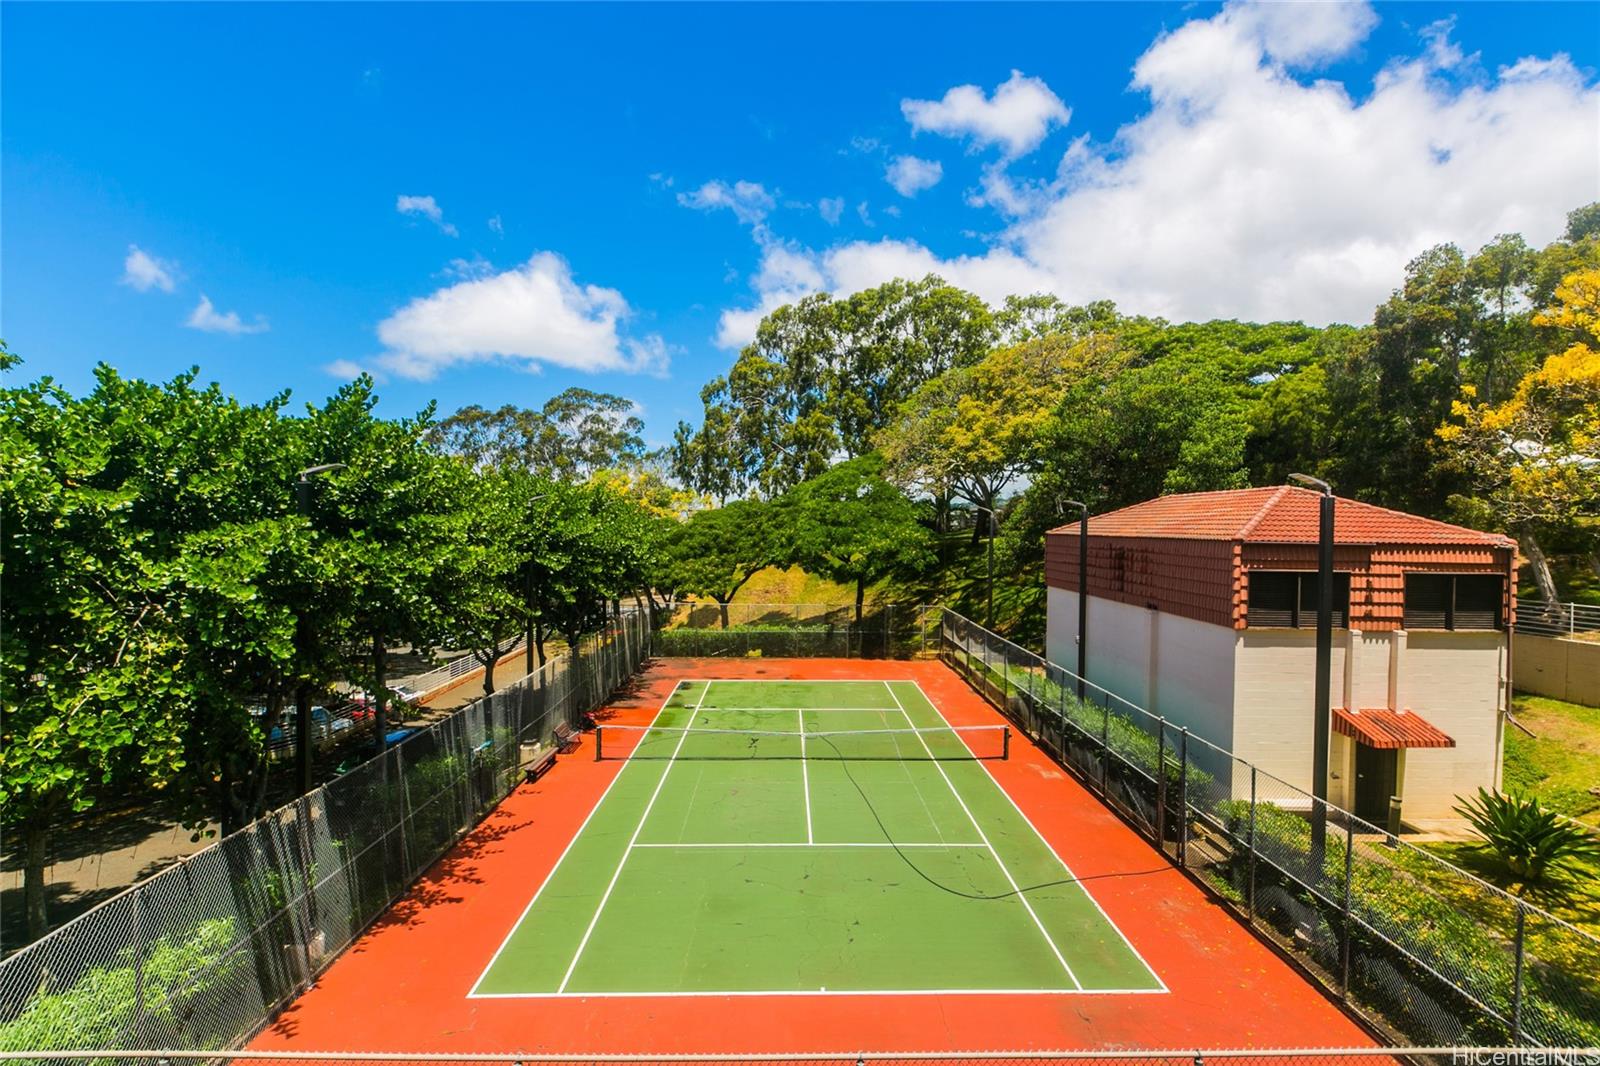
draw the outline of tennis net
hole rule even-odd
[[[603,724],[596,728],[596,760],[715,760],[804,759],[822,761],[947,761],[1002,760],[1008,758],[1011,734],[1008,725],[992,725],[809,731],[697,727],[667,727]]]

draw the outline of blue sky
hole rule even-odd
[[[699,387],[727,367],[763,310],[820,288],[846,291],[931,268],[997,302],[1008,291],[1052,290],[1073,302],[1110,296],[1127,310],[1171,316],[1365,320],[1414,254],[1439,239],[1474,245],[1511,228],[1540,243],[1558,236],[1566,210],[1600,197],[1600,3],[1215,6],[1146,3],[1005,6],[11,5],[0,7],[0,329],[29,377],[47,373],[81,390],[100,359],[130,374],[163,379],[191,365],[246,400],[285,389],[317,401],[357,368],[377,373],[387,412],[509,402],[532,407],[572,383],[620,393],[641,404],[653,442],[666,442],[677,419],[697,417]]]

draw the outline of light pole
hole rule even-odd
[[[1331,668],[1333,594],[1333,560],[1335,499],[1332,488],[1326,481],[1300,473],[1290,473],[1289,480],[1321,491],[1319,518],[1318,595],[1315,665],[1315,711],[1312,772],[1311,875],[1320,879],[1326,845],[1327,811],[1327,783],[1330,734]]]
[[[533,612],[536,589],[535,570],[531,554],[528,563],[527,597],[528,619],[525,647],[525,661],[526,673],[534,674],[535,643],[534,638],[535,624]],[[526,502],[530,506],[547,498],[549,494],[543,493],[531,498]]]
[[[1087,506],[1084,502],[1072,500],[1060,500],[1060,508],[1075,507],[1079,511],[1078,575],[1079,593],[1078,601],[1077,668],[1078,679],[1077,694],[1080,701],[1084,699],[1086,678],[1088,541],[1089,535],[1088,522],[1089,514]]]
[[[311,721],[309,688],[303,684],[296,688],[296,763],[301,795],[308,793],[313,788],[310,748]],[[306,468],[299,472],[295,485],[297,511],[309,521],[312,502],[312,477],[335,470],[346,469],[346,463],[329,463]],[[302,655],[305,645],[301,642]]]

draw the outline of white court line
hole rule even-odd
[[[800,849],[809,848],[883,848],[890,849],[913,848],[985,848],[985,844],[968,842],[920,842],[914,843],[898,842],[831,842],[798,841],[794,842],[644,842],[633,845],[635,849],[673,849],[766,848]]]
[[[564,992],[593,932],[634,846],[674,764],[676,757],[690,732],[686,729],[681,735],[677,746],[663,771],[622,856],[610,880],[557,991]],[[691,725],[712,684],[708,681],[690,715]]]
[[[804,709],[797,709],[800,729],[800,756],[802,767],[802,776],[804,796],[807,843],[813,843],[814,839],[812,812],[810,798],[808,766],[806,756]]]
[[[918,737],[934,765],[944,780],[1004,875],[1016,896],[1033,920],[1055,956],[1077,988],[1083,987],[1048,931],[988,838],[982,827],[949,777],[941,763],[935,758],[925,739],[919,731]],[[884,684],[909,726],[915,729],[916,725],[904,708],[887,679]]]
[[[478,997],[477,989],[529,914],[545,888],[550,884],[568,854],[582,836],[590,821],[601,807],[612,788],[628,767],[624,765],[613,777],[588,813],[523,911],[512,925],[469,992],[467,998]],[[651,720],[652,726],[661,717],[685,681],[678,680]]]
[[[1080,988],[1032,989],[894,989],[824,990],[788,989],[766,990],[734,990],[627,992],[497,993],[482,994],[474,998],[517,999],[622,999],[735,997],[956,996],[1129,995],[1162,994],[1165,989],[1102,989]]]
[[[1017,803],[1015,799],[995,777],[990,767],[981,760],[975,759],[1001,793],[1061,866],[1068,876],[1090,901],[1108,925],[1117,933],[1140,963],[1157,983],[1160,988],[1148,991],[1169,992],[1167,986],[1134,945],[1117,923],[1112,920],[1101,904],[1071,869],[1055,848]],[[921,688],[920,683],[914,682],[921,697],[943,722],[950,724],[938,706]],[[958,737],[962,734],[951,727]]]
[[[855,712],[892,711],[893,707],[833,706],[814,707],[808,705],[804,706],[788,707],[767,705],[757,706],[707,705],[704,710],[744,712],[767,712],[776,716],[792,710],[835,712]]]

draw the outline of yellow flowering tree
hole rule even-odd
[[[1452,407],[1453,420],[1436,431],[1451,464],[1468,474],[1476,491],[1473,500],[1457,501],[1479,521],[1501,523],[1518,533],[1547,601],[1556,595],[1535,536],[1542,529],[1583,529],[1596,526],[1600,509],[1600,268],[1585,268],[1567,275],[1556,289],[1554,303],[1534,317],[1534,325],[1554,330],[1567,346],[1523,377],[1511,397],[1499,404],[1478,403],[1473,388],[1468,385]]]

